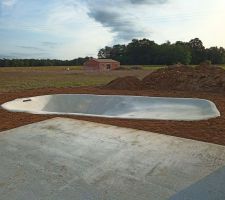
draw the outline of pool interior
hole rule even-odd
[[[25,112],[37,114],[57,114],[80,115],[102,117],[118,118],[139,119],[175,120],[182,120],[187,121],[208,119],[220,116],[220,114],[216,106],[213,102],[204,99],[190,98],[181,98],[159,97],[133,96],[117,95],[103,95],[81,94],[58,94],[54,95],[48,95],[18,99],[6,103],[1,106],[8,111],[19,112]]]

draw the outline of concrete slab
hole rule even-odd
[[[37,114],[83,115],[88,116],[115,118],[140,119],[149,119],[172,120],[181,120],[185,121],[204,120],[220,116],[220,113],[214,103],[205,99],[183,98],[154,97],[136,96],[114,95],[103,95],[81,94],[58,94],[54,95],[47,95],[34,97],[22,98],[11,101],[3,104],[2,107],[7,110],[15,112],[25,112]]]
[[[189,194],[193,191],[187,188],[202,188],[194,191],[198,195],[204,190],[211,192],[212,199],[225,199],[224,191],[225,189],[225,173],[221,173],[225,165],[225,147],[213,144],[196,141],[153,133],[77,120],[58,118],[53,119],[29,125],[0,133],[0,199],[9,200],[39,199],[46,200],[69,200],[73,199],[86,200],[97,200],[101,199],[114,200],[147,200],[151,199],[156,200],[173,199],[189,199]],[[214,183],[214,187],[210,187],[211,183]],[[175,196],[181,194],[182,198]],[[181,193],[185,190],[185,195]]]
[[[196,183],[192,185],[171,197],[170,200],[224,200],[225,198],[225,167],[220,168],[220,169],[206,177],[202,179]]]

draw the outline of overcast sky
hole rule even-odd
[[[0,0],[0,58],[48,58],[71,59],[81,56],[91,56],[96,57],[98,50],[107,45],[111,45],[119,43],[126,43],[135,38],[147,38],[158,43],[162,43],[168,40],[172,42],[179,40],[186,41],[197,37],[201,39],[206,47],[213,46],[221,46],[225,47],[225,0],[122,0]]]

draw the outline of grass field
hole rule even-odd
[[[141,79],[153,71],[161,68],[165,66],[153,65],[145,65],[143,66],[138,66],[142,68],[137,70],[130,69],[135,66],[123,66],[123,70],[118,70],[102,72],[94,71],[87,71],[83,70],[81,66],[68,67],[64,66],[55,67],[51,66],[47,67],[14,67],[6,68],[0,67],[0,92],[20,91],[30,89],[51,87],[60,88],[65,87],[88,86],[96,86],[105,84],[118,77],[131,76],[135,76]],[[225,64],[220,66],[225,69]]]
[[[64,66],[58,67],[54,67],[51,66],[47,67],[20,67],[0,68],[0,92],[18,91],[30,89],[50,87],[54,87],[58,88],[63,87],[88,86],[92,86],[101,85],[105,84],[114,79],[118,77],[129,76],[135,76],[139,78],[143,78],[145,76],[153,70],[158,69],[158,66],[144,66],[142,70],[132,70],[128,68],[124,70],[117,70],[105,72],[101,72],[87,71],[81,69],[83,68],[78,66],[71,67],[67,70],[68,67]]]
[[[225,68],[225,64],[221,65],[220,65],[224,70]]]
[[[143,65],[142,68],[144,70],[155,70],[165,67],[165,65]]]

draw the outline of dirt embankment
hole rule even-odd
[[[104,88],[106,89],[110,89],[127,90],[125,89],[133,90],[140,89],[144,90],[148,89],[161,90],[171,90],[186,91],[217,92],[222,93],[220,92],[225,92],[225,70],[219,67],[213,66],[199,66],[194,68],[186,66],[173,66],[171,67],[164,68],[153,72],[148,75],[141,80],[134,77],[125,77],[116,79],[107,84]]]
[[[131,76],[127,76],[125,77],[121,77],[114,80],[109,83],[105,86],[103,87],[106,89],[123,90],[137,90],[142,89],[142,81],[137,78],[138,77]]]

